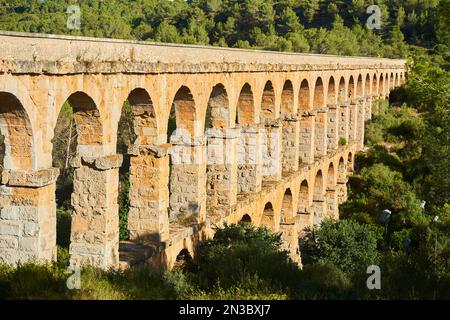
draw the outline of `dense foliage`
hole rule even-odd
[[[117,0],[104,1],[80,0],[47,0],[43,1],[31,0],[0,0],[0,29],[20,31],[78,35],[195,44],[210,44],[220,46],[267,49],[272,50],[353,55],[363,55],[397,57],[407,55],[407,47],[405,41],[410,44],[431,47],[437,43],[448,44],[448,25],[446,21],[449,11],[449,1],[428,0],[424,1],[412,0],[405,1],[391,0],[362,1],[300,0]],[[72,14],[66,12],[68,5],[79,4],[81,11],[81,30],[67,28],[67,20]],[[381,28],[370,30],[364,26],[373,13],[366,10],[372,4],[377,4],[381,11]]]

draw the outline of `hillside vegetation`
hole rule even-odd
[[[207,44],[225,47],[254,48],[284,51],[326,53],[330,54],[405,57],[407,53],[407,44],[432,48],[438,43],[449,44],[447,17],[449,13],[449,0],[380,0],[372,1],[354,0],[350,1],[338,0],[190,0],[115,0],[101,1],[83,0],[75,1],[47,0],[43,1],[31,0],[0,0],[0,30],[9,30],[31,32],[65,34],[192,44]],[[81,30],[67,28],[67,20],[74,14],[66,12],[69,5],[79,4],[81,15]],[[372,4],[376,4],[380,9],[381,28],[370,30],[364,26],[373,15],[372,10],[367,14],[367,8]]]

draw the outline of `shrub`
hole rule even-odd
[[[382,238],[382,231],[378,228],[374,226],[361,224],[350,220],[342,220],[335,223],[330,220],[324,220],[318,228],[307,233],[302,248],[302,260],[305,265],[317,263],[330,263],[336,266],[351,278],[356,274],[361,273],[365,273],[367,267],[377,263],[379,259],[377,248],[378,241]]]
[[[353,286],[351,280],[346,273],[341,270],[341,269],[331,262],[327,261],[322,262],[306,265],[305,265],[302,271],[301,290],[298,294],[300,299],[335,299],[348,297]]]
[[[250,224],[228,225],[221,229],[217,229],[214,239],[200,244],[194,262],[196,267],[195,272],[201,288],[208,289],[220,283],[221,288],[227,290],[239,283],[245,282],[248,277],[256,276],[263,281],[267,281],[268,288],[276,290],[283,288],[292,287],[299,275],[299,270],[297,266],[281,248],[280,236],[269,232],[266,228],[256,228]]]

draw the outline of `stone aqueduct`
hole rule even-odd
[[[14,264],[32,259],[51,260],[56,259],[56,217],[55,188],[59,170],[52,167],[52,140],[60,109],[67,100],[73,109],[77,132],[77,156],[70,160],[74,170],[74,189],[71,200],[73,207],[70,252],[72,265],[95,265],[105,268],[119,266],[118,171],[123,159],[116,151],[118,125],[124,101],[128,100],[131,105],[136,140],[127,150],[131,157],[130,174],[130,207],[128,224],[132,242],[152,248],[147,262],[156,266],[172,268],[180,251],[187,250],[193,255],[195,243],[213,235],[213,226],[245,220],[281,233],[285,246],[295,261],[299,261],[298,235],[305,228],[319,222],[325,217],[338,218],[338,204],[346,200],[347,175],[352,173],[355,153],[363,147],[365,121],[371,118],[373,102],[388,96],[391,89],[404,83],[407,71],[403,60],[280,53],[195,46],[168,45],[126,41],[2,32],[0,36],[0,127],[5,141],[0,191],[0,263]],[[168,138],[170,110],[175,110],[176,129]],[[339,143],[344,137],[348,143]]]

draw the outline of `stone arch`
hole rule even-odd
[[[58,186],[56,192],[59,204],[65,209],[71,212],[71,233],[69,250],[70,254],[70,265],[76,265],[93,264],[99,267],[117,266],[119,256],[118,251],[119,229],[112,224],[118,217],[118,173],[122,160],[120,156],[112,155],[105,156],[102,151],[104,140],[102,136],[103,128],[99,111],[95,102],[90,96],[83,92],[77,91],[69,96],[60,110],[58,120],[55,126],[54,145],[57,143],[59,124],[72,111],[74,126],[76,130],[76,136],[71,140],[72,117],[70,120],[69,132],[67,145],[69,150],[76,150],[72,163],[72,168],[62,167],[60,179],[73,177],[73,187],[71,186],[61,193]],[[97,248],[101,248],[102,253],[95,256],[94,263],[86,255],[86,250],[101,250]],[[59,198],[61,194],[70,196],[69,205],[62,203]],[[92,238],[96,239],[96,243],[92,244]],[[58,148],[54,148],[53,156]],[[77,144],[75,149],[72,143]]]
[[[117,126],[117,140],[116,147],[117,153],[122,155],[123,161],[119,171],[119,182],[118,186],[119,208],[122,215],[120,218],[126,217],[128,222],[128,234],[130,240],[142,240],[157,232],[155,229],[148,229],[148,220],[145,222],[140,218],[142,211],[151,212],[149,208],[145,209],[135,204],[141,202],[142,195],[146,193],[149,198],[153,197],[158,198],[158,192],[168,187],[157,183],[158,179],[154,172],[159,172],[161,168],[157,166],[152,156],[142,150],[143,146],[153,145],[157,142],[158,136],[157,118],[152,99],[147,91],[143,88],[136,88],[130,92],[122,107],[121,116]],[[150,200],[147,207],[159,207],[149,203],[158,204],[157,200]],[[130,202],[128,206],[120,206],[126,201]],[[152,212],[151,216],[158,216],[157,212]],[[153,190],[153,195],[149,194],[148,190]],[[127,181],[129,182],[127,190]]]
[[[294,94],[292,82],[290,80],[286,80],[283,89],[281,97],[281,110],[280,110],[283,121],[283,126],[281,132],[281,139],[282,137],[281,146],[282,170],[287,171],[294,171],[298,169],[298,165],[299,157],[298,150],[299,129],[297,121],[292,121],[292,116],[294,113]]]
[[[353,76],[350,76],[348,84],[347,96],[349,99],[353,99],[356,95],[355,81],[354,80]]]
[[[325,104],[325,96],[324,85],[321,77],[318,77],[315,83],[313,99],[313,107],[316,108],[322,108]]]
[[[309,185],[307,179],[305,179],[300,183],[298,202],[298,212],[301,213],[307,213],[308,209],[310,206],[310,202]]]
[[[324,219],[327,210],[326,205],[326,192],[325,187],[326,181],[324,181],[324,176],[322,170],[318,170],[315,176],[314,181],[313,204],[312,208],[314,213],[313,220],[315,224],[319,224]]]
[[[253,93],[250,84],[246,83],[242,88],[238,99],[237,108],[237,123],[241,125],[250,125],[254,123],[254,116],[255,110]]]
[[[223,85],[218,83],[213,89],[209,99],[205,125],[206,131],[207,152],[206,163],[206,210],[209,218],[214,222],[219,219],[228,212],[227,210],[236,203],[237,189],[237,169],[233,152],[227,153],[228,149],[234,150],[236,143],[236,139],[232,137],[226,129],[229,127],[229,103],[227,93]]]
[[[0,264],[9,264],[14,265],[31,261],[45,260],[50,261],[56,259],[56,211],[54,193],[54,177],[58,173],[51,169],[40,171],[34,171],[36,166],[34,132],[32,128],[29,115],[19,95],[14,94],[9,91],[0,91],[0,210],[1,214],[0,221]],[[45,123],[38,123],[43,126],[42,131],[45,127]],[[27,177],[32,177],[31,181]]]
[[[193,96],[190,89],[185,86],[181,86],[176,93],[173,100],[171,109],[168,121],[168,140],[172,139],[171,138],[172,134],[180,135],[184,135],[188,134],[194,138],[195,130],[196,111],[195,102]]]
[[[294,211],[293,198],[292,193],[290,188],[289,188],[285,191],[282,202],[281,215],[280,219],[281,217],[280,223],[293,223],[294,215]]]
[[[363,88],[364,90],[363,83],[363,79],[361,74],[359,74],[356,87],[356,97],[361,98],[363,95]]]
[[[337,190],[339,189],[338,184],[337,176],[334,164],[335,163],[331,162],[328,167],[326,178],[326,187],[325,200],[326,204],[325,206],[326,216],[330,218],[338,218],[338,194]]]
[[[399,73],[396,73],[395,76],[395,86],[399,86],[400,85],[399,80]]]
[[[373,75],[372,86],[372,96],[374,96],[378,94],[378,84],[377,75],[375,74]]]
[[[210,95],[208,102],[205,120],[205,129],[210,128],[230,128],[229,119],[229,102],[227,93],[225,88],[222,84],[218,84],[214,86]]]
[[[204,219],[205,209],[204,203],[206,196],[204,185],[206,184],[205,178],[203,160],[199,161],[204,153],[205,149],[204,140],[194,141],[199,137],[195,137],[196,131],[196,111],[195,102],[190,89],[185,86],[181,86],[174,97],[168,121],[168,137],[172,146],[170,151],[169,170],[169,215],[170,223],[179,223],[181,220],[192,225]]]
[[[338,96],[338,102],[342,104],[346,102],[347,98],[346,93],[345,78],[343,77],[342,76],[339,83]]]
[[[385,84],[384,86],[385,94],[389,94],[390,90],[390,78],[389,73],[386,73],[385,76]]]
[[[261,225],[266,227],[268,230],[273,231],[275,230],[275,217],[274,219],[275,214],[273,206],[271,202],[269,202],[265,205],[261,220]]]
[[[369,97],[371,94],[371,81],[370,76],[368,73],[366,76],[365,83],[364,96]]]
[[[156,142],[158,134],[158,130],[156,113],[153,104],[153,102],[148,92],[142,88],[136,88],[130,92],[127,99],[122,108],[122,115],[130,119],[125,119],[131,122],[131,126],[133,138],[130,140],[131,144],[142,145],[150,145]],[[117,130],[121,130],[120,126]],[[126,109],[129,105],[129,110]]]
[[[29,117],[22,104],[15,95],[7,92],[0,92],[0,131],[1,135],[0,146],[0,172],[4,169],[28,171],[32,169],[33,163],[33,134]]]
[[[379,80],[378,90],[378,94],[384,96],[385,94],[384,76],[383,73],[382,75],[381,73]]]
[[[323,195],[325,188],[324,179],[323,175],[322,170],[318,170],[315,177],[314,184],[314,195],[316,196]]]
[[[347,170],[348,172],[352,172],[354,171],[353,154],[351,152],[348,154],[347,161]]]
[[[390,89],[395,87],[395,79],[394,74],[395,73],[391,72],[390,77],[390,83],[389,81],[390,86],[389,87]]]
[[[260,122],[266,127],[261,137],[262,171],[263,179],[272,180],[277,180],[281,178],[282,166],[282,127],[278,124],[279,122],[273,120],[278,120],[279,114],[276,113],[276,99],[274,86],[270,80],[265,83],[261,104]]]
[[[191,254],[188,249],[182,249],[178,254],[175,260],[173,267],[174,270],[184,270],[189,264],[193,259]]]
[[[281,109],[280,111],[282,115],[290,115],[294,113],[294,92],[292,83],[290,80],[286,80],[284,84],[281,96]]]
[[[250,215],[246,214],[244,214],[241,219],[240,222],[241,223],[252,223],[252,219],[251,219]]]
[[[286,189],[283,199],[280,219],[279,232],[280,230],[283,249],[287,251],[292,259],[297,262],[299,261],[299,252],[298,248],[299,244],[298,235],[294,218],[295,216],[292,193],[290,188]]]
[[[345,161],[343,157],[340,157],[338,167],[339,178],[345,178],[346,174],[346,168]]]
[[[311,93],[308,81],[307,79],[304,79],[301,83],[299,94],[299,112],[304,112],[310,110],[311,94],[309,93]]]
[[[333,162],[330,162],[327,173],[327,188],[333,188],[335,187],[337,182],[335,168]]]
[[[327,98],[327,104],[332,105],[336,104],[337,100],[336,89],[335,80],[333,76],[331,76],[329,80]]]
[[[92,146],[101,146],[103,142],[103,130],[99,111],[93,99],[85,93],[79,91],[70,95],[67,100],[73,111],[74,122],[75,122],[77,133],[77,154],[84,156],[98,156],[97,149]]]
[[[269,81],[267,81],[264,87],[261,103],[261,112],[264,119],[276,119],[276,115],[275,110],[276,109],[275,102],[275,91],[272,83],[269,79]]]

